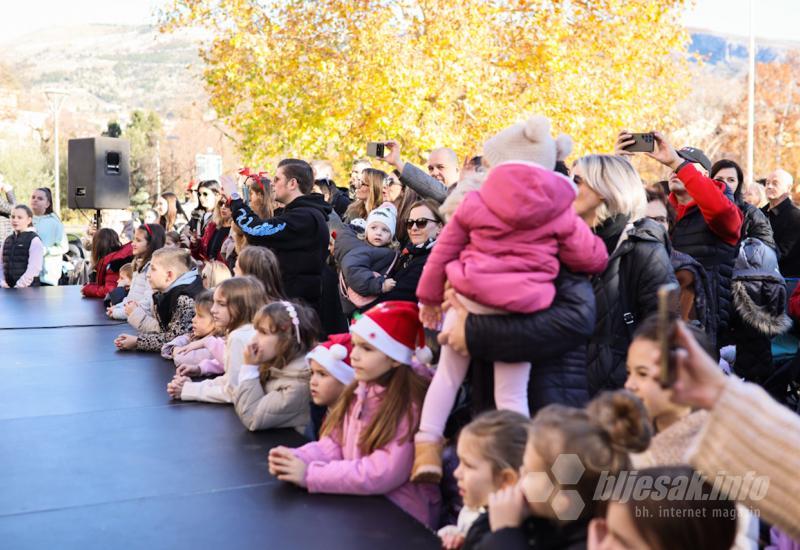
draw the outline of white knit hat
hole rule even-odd
[[[340,334],[330,335],[329,340],[318,345],[306,354],[306,363],[308,364],[310,360],[315,360],[320,365],[330,374],[340,382],[345,385],[350,384],[354,379],[354,372],[350,364],[350,353],[352,349],[351,338],[350,333]]]
[[[523,161],[534,162],[550,170],[555,167],[557,154],[556,144],[550,134],[550,122],[546,117],[539,115],[530,117],[527,121],[517,123],[501,131],[486,141],[483,147],[483,155],[492,167],[507,161]]]
[[[387,226],[391,234],[392,238],[394,238],[396,229],[397,219],[397,210],[394,204],[388,202],[384,202],[377,208],[371,211],[368,216],[366,225],[368,228],[370,224],[374,222],[380,222]]]

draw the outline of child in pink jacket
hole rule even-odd
[[[439,237],[426,263],[417,288],[417,295],[421,305],[421,319],[426,328],[439,329],[445,283],[449,281],[461,301],[472,314],[532,313],[550,307],[555,295],[554,281],[562,263],[571,271],[592,274],[601,273],[607,265],[608,257],[605,245],[575,213],[572,204],[576,196],[575,186],[565,177],[534,163],[512,161],[497,165],[490,172],[480,190],[468,193]],[[413,480],[437,481],[441,475],[441,445],[444,426],[468,367],[469,357],[456,353],[446,344],[441,351],[440,360],[422,410]],[[527,392],[530,363],[512,363],[494,362],[495,406],[529,415]],[[455,313],[452,309],[444,319],[445,328],[449,327]]]
[[[428,381],[411,367],[416,351],[424,346],[424,336],[416,305],[410,302],[390,301],[371,308],[351,328],[353,349],[350,357],[356,381],[347,386],[323,425],[320,440],[296,449],[278,447],[271,450],[269,456],[270,473],[285,481],[307,488],[309,492],[366,495],[383,495],[428,527],[434,527],[437,523],[441,497],[438,485],[408,482],[414,457],[413,435],[417,427],[419,411]]]
[[[211,307],[213,303],[213,292],[205,291],[195,297],[195,315],[192,321],[192,332],[182,335],[163,345],[161,349],[161,356],[167,359],[173,359],[179,374],[190,376],[220,374],[224,373],[224,359],[225,339],[216,335],[214,321],[211,314]]]

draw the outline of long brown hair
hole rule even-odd
[[[278,336],[278,340],[275,358],[268,362],[259,365],[260,381],[263,386],[268,379],[271,368],[282,369],[300,355],[305,355],[316,343],[318,336],[318,317],[313,309],[299,304],[282,301],[275,301],[264,306],[257,312],[253,320],[254,327],[259,327],[264,331]],[[292,307],[296,312],[298,324],[296,329],[289,311]]]
[[[378,410],[362,434],[358,443],[360,451],[364,454],[369,454],[387,445],[395,438],[403,420],[407,422],[407,432],[401,436],[403,442],[411,441],[418,428],[419,416],[429,382],[417,373],[409,366],[401,364],[395,367],[378,379],[373,382],[385,387]],[[355,381],[346,387],[323,424],[320,436],[329,435],[342,444],[342,431],[345,418],[355,399],[355,390],[359,381]]]
[[[161,196],[168,204],[167,212],[165,216],[161,216],[160,221],[161,225],[165,228],[166,231],[170,231],[174,230],[176,221],[179,214],[187,218],[187,217],[182,207],[176,194],[171,192],[164,192]]]
[[[270,191],[271,185],[271,181],[267,176],[252,175],[247,178],[246,183],[250,191],[262,197],[263,201],[263,207],[257,211],[252,204],[250,205],[256,215],[263,219],[272,217],[274,214],[274,203]]]
[[[260,246],[246,246],[237,257],[239,267],[243,274],[253,276],[260,280],[264,285],[268,301],[275,300],[275,301],[284,300],[286,297],[280,272],[278,260],[274,253],[266,247]]]
[[[251,276],[229,278],[218,285],[216,288],[226,300],[230,318],[230,322],[226,328],[227,334],[246,324],[251,323],[259,308],[267,301],[263,284],[257,279]]]
[[[408,239],[408,231],[406,227],[406,222],[408,219],[410,211],[420,199],[419,195],[411,188],[405,186],[402,193],[394,203],[398,212],[395,235],[398,241],[403,245]]]
[[[345,219],[348,221],[358,218],[362,218],[366,219],[370,212],[381,204],[382,200],[383,181],[388,175],[383,171],[371,168],[367,168],[362,171],[362,176],[363,182],[369,186],[369,193],[366,200],[356,200],[348,207],[345,213]]]
[[[165,241],[165,232],[164,227],[159,224],[142,224],[135,230],[141,232],[147,243],[146,251],[140,256],[134,258],[133,262],[134,271],[139,272],[151,259],[153,253],[158,250],[164,247]]]
[[[92,256],[91,254],[92,266],[96,267],[99,261],[107,255],[117,251],[122,247],[119,237],[116,231],[110,228],[100,228],[94,235],[92,241]]]

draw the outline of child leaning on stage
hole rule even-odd
[[[162,357],[174,360],[178,374],[187,376],[220,374],[224,373],[224,338],[216,335],[216,327],[211,312],[213,301],[213,291],[206,290],[195,296],[195,314],[192,320],[192,327],[190,332],[180,336],[162,346],[161,351]]]
[[[136,349],[142,351],[153,351],[158,352],[165,343],[190,330],[194,311],[194,297],[203,291],[202,283],[189,252],[183,249],[162,249],[154,251],[148,272],[148,279],[151,287],[154,291],[153,300],[153,316],[158,321],[159,332],[141,332],[136,336],[122,334],[114,342],[120,350]]]
[[[217,332],[225,335],[225,347],[223,360],[224,374],[215,378],[194,382],[185,374],[179,371],[167,386],[167,392],[174,399],[220,403],[232,403],[239,377],[239,372],[244,359],[244,350],[255,334],[252,321],[259,308],[266,303],[267,299],[263,284],[251,276],[230,278],[214,289],[214,301],[211,311]]]
[[[119,275],[116,288],[109,292],[104,299],[104,304],[107,308],[114,305],[121,303],[127,296],[132,283],[133,273],[133,263],[126,263],[119,268]]]
[[[474,314],[531,313],[550,308],[555,295],[554,281],[562,264],[573,272],[595,274],[603,271],[609,261],[605,244],[572,209],[576,194],[574,182],[552,171],[556,157],[556,144],[550,136],[549,122],[543,117],[532,117],[525,126],[508,129],[513,134],[502,138],[511,144],[514,134],[529,150],[525,158],[535,159],[538,163],[510,161],[493,167],[480,190],[468,193],[440,235],[424,267],[417,289],[417,296],[421,304],[421,319],[426,328],[439,329],[445,284],[449,282],[468,310]],[[432,482],[440,480],[443,429],[468,368],[469,357],[456,352],[448,345],[443,345],[438,366],[423,406],[417,444],[413,479]],[[531,364],[526,362],[514,363],[494,361],[494,394],[496,407],[529,415],[527,388]],[[443,319],[445,330],[455,321],[456,312],[452,308]],[[484,150],[491,151],[498,146],[489,139]]]
[[[427,386],[427,379],[416,372],[412,366],[415,350],[424,347],[424,336],[416,305],[410,302],[389,301],[370,309],[351,328],[353,343],[351,359],[356,381],[348,386],[325,421],[320,440],[296,449],[278,447],[271,450],[269,456],[269,470],[280,479],[307,488],[309,492],[363,495],[383,495],[418,520],[431,527],[437,523],[441,497],[438,484],[415,484],[408,481],[413,461],[413,437],[418,424],[419,412]]]
[[[305,361],[305,355],[316,341],[319,322],[315,313],[311,308],[285,301],[279,301],[263,306],[255,316],[253,323],[256,333],[244,352],[244,363],[239,372],[239,383],[234,395],[235,410],[245,427],[251,431],[274,428],[294,428],[301,432],[309,422],[309,385],[310,371]]]
[[[0,246],[0,288],[22,288],[32,286],[39,286],[39,276],[42,269],[45,248],[33,225],[33,214],[30,208],[24,205],[17,205],[12,210],[10,223],[13,231]]]

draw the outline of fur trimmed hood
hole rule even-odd
[[[793,323],[785,312],[787,296],[785,285],[771,277],[754,278],[746,280],[734,280],[732,284],[733,299],[736,310],[743,320],[764,335],[772,337],[782,334],[789,330]]]

